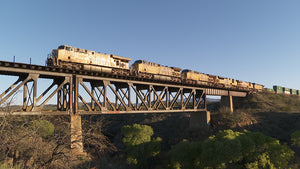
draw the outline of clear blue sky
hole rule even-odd
[[[273,84],[300,89],[300,0],[274,0],[154,0],[150,1],[136,0],[53,0],[33,0],[29,1],[19,0],[2,0],[0,4],[0,60],[11,61],[15,55],[17,62],[29,63],[31,57],[33,64],[44,65],[47,54],[62,44],[128,57],[133,60],[142,59],[170,66],[190,69],[210,74],[263,84],[267,87],[272,87]]]

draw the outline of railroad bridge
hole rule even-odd
[[[232,112],[233,108],[232,97],[246,97],[249,91],[242,91],[223,88],[215,88],[193,84],[177,83],[133,77],[104,74],[100,72],[96,72],[76,70],[72,70],[35,65],[19,63],[0,61],[0,75],[5,75],[9,77],[17,77],[17,80],[8,87],[0,96],[0,105],[6,102],[18,92],[22,91],[23,94],[22,105],[20,109],[13,112],[0,112],[3,115],[9,114],[14,115],[71,115],[71,131],[72,135],[71,139],[74,152],[83,152],[83,148],[82,141],[77,141],[73,144],[74,140],[82,140],[81,135],[81,116],[85,115],[96,114],[149,113],[191,112],[190,127],[199,127],[204,124],[209,124],[210,116],[206,108],[206,95],[212,95],[225,97],[229,104]],[[44,109],[46,104],[53,98],[56,100],[56,110],[48,111]],[[43,85],[39,86],[38,80],[43,79],[50,81],[48,86]]]

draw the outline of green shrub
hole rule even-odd
[[[54,135],[54,125],[50,122],[46,120],[43,120],[39,119],[41,120],[36,120],[32,121],[31,125],[31,129],[35,130],[39,135],[40,136],[45,139],[46,139]]]
[[[22,168],[18,165],[14,166],[11,166],[7,164],[0,164],[0,169],[20,169]]]
[[[197,163],[200,161],[197,159],[199,154],[202,152],[202,143],[200,142],[189,142],[186,140],[183,141],[172,147],[168,154],[170,158],[170,162],[169,168],[178,169],[184,168],[188,169],[192,169],[199,165]]]
[[[291,134],[292,144],[296,146],[300,147],[300,131],[296,131]]]
[[[234,132],[231,130],[226,130],[224,131],[220,131],[217,135],[213,136],[202,142],[194,143],[196,142],[183,142],[173,146],[169,153],[170,159],[170,168],[179,169],[214,168],[289,168],[289,161],[293,158],[294,152],[286,145],[281,145],[278,140],[264,135],[260,133],[246,131],[242,132]]]
[[[286,105],[282,107],[281,106],[280,110],[286,112],[291,112],[292,110],[292,106],[290,105]]]
[[[159,154],[160,152],[160,146],[161,138],[157,137],[158,138],[152,138],[153,133],[153,129],[150,126],[137,124],[133,124],[132,126],[128,125],[122,127],[122,132],[123,136],[124,136],[122,140],[126,148],[125,150],[127,154],[127,158],[126,159],[128,164],[132,165],[135,168],[145,168],[143,169],[149,168],[149,163],[147,162],[151,159],[150,158],[155,156]]]

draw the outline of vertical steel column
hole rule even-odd
[[[115,87],[116,87],[115,100],[115,105],[117,111],[119,108],[118,97],[117,96],[119,88],[116,84]]]
[[[73,78],[74,77],[70,78],[69,89],[69,107],[70,111],[69,109],[70,113],[73,113],[73,87],[74,89],[73,84]]]
[[[137,106],[139,105],[138,98],[138,93],[136,92],[135,96],[136,94],[136,109],[137,111],[139,107]],[[133,88],[135,87],[133,86],[132,86]],[[137,89],[136,91],[138,91]]]
[[[151,97],[151,90],[154,90],[152,85],[149,85],[148,88],[148,100],[149,110],[152,110]],[[146,97],[147,97],[147,96],[146,95]]]
[[[104,95],[104,104],[105,110],[108,110],[107,106],[107,102],[110,100],[107,100],[107,87],[109,83],[110,85],[110,82],[108,81],[103,81],[103,87],[104,93],[103,91]]]
[[[31,107],[35,108],[37,104],[37,97],[36,99],[37,95],[37,82],[39,75],[38,74],[34,74],[32,75],[33,85],[33,106]]]
[[[27,103],[27,94],[28,90],[27,81],[24,85],[23,94],[23,110],[26,111]]]
[[[90,83],[91,85],[91,92],[92,96],[96,97],[95,96],[95,88],[94,84]],[[91,96],[91,108],[94,112],[95,108],[95,102],[93,98]]]
[[[181,94],[181,110],[184,110],[185,109],[184,104],[184,96],[185,92],[184,94],[184,89],[182,89]]]
[[[64,85],[63,86],[63,90],[62,88],[63,92],[63,107],[62,105],[63,109],[63,110],[67,110],[67,106],[68,108],[67,103],[67,93],[68,95],[67,89],[68,91],[67,86],[69,85],[66,84]]]
[[[233,109],[233,99],[231,95],[229,96],[230,108],[231,112],[235,111]]]
[[[57,108],[58,110],[62,110],[62,100],[61,99],[62,95],[61,97],[62,90],[60,90],[62,89],[58,90],[57,95]]]
[[[74,103],[73,112],[71,113],[76,114],[77,114],[78,110],[78,93],[79,89],[78,91],[79,83],[79,79],[74,75],[73,79],[74,89]]]
[[[194,109],[198,109],[197,108],[196,104],[197,106],[196,99],[196,90],[194,89],[192,90],[193,94],[192,96],[193,98],[193,105],[192,105]],[[200,97],[200,99],[201,99],[201,98]]]
[[[203,94],[204,104],[205,108],[203,109],[207,110],[207,106],[206,93]]]
[[[127,88],[128,94],[128,107],[130,111],[131,109],[131,96],[130,87],[129,83]]]
[[[107,110],[107,86],[105,83],[103,87],[104,93],[104,102],[105,110]]]
[[[170,100],[170,93],[168,89],[170,88],[166,87],[166,92],[165,90],[166,94],[166,106],[167,106],[166,110],[170,110],[170,104],[169,106]]]

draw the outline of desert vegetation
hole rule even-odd
[[[300,158],[300,115],[299,98],[293,96],[277,95],[269,93],[248,96],[246,99],[234,99],[235,105],[234,112],[232,112],[220,102],[209,103],[208,107],[211,111],[211,126],[200,129],[189,128],[189,113],[154,114],[98,115],[82,116],[82,133],[85,155],[72,156],[70,146],[70,118],[66,116],[10,116],[0,117],[0,168],[93,168],[114,169],[149,168],[158,169],[162,168],[179,169],[208,168],[299,168]]]

